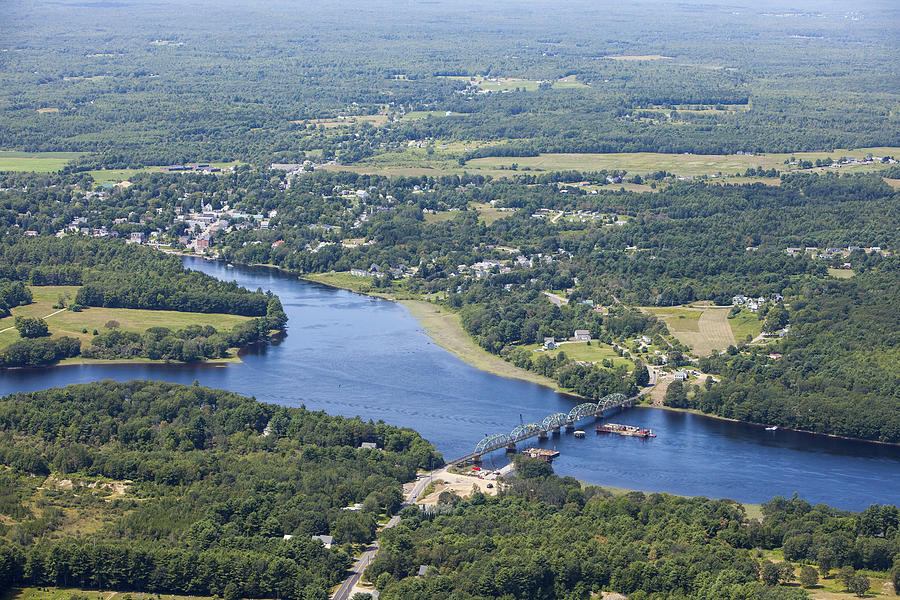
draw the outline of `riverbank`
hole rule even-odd
[[[524,380],[551,388],[560,393],[568,393],[559,388],[554,380],[520,368],[481,348],[475,343],[463,328],[457,314],[428,302],[413,300],[398,300],[418,321],[426,332],[436,343],[468,364],[479,369],[496,375]]]

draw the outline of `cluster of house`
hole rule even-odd
[[[542,347],[537,351],[546,350],[553,350],[559,347],[560,344],[564,342],[591,342],[590,330],[574,330],[574,335],[566,340],[559,340],[554,337],[545,337]]]
[[[619,217],[612,215],[601,213],[597,211],[581,210],[562,211],[545,208],[540,208],[531,215],[532,218],[541,219],[552,218],[553,221],[563,218],[570,221],[577,221],[586,222],[602,220],[610,220],[609,225],[624,226],[628,222]]]
[[[863,247],[856,245],[851,245],[845,248],[835,247],[828,247],[823,250],[817,247],[791,247],[785,248],[785,252],[790,256],[794,256],[809,255],[813,258],[822,258],[829,259],[838,256],[847,256],[857,250],[862,250],[867,254],[877,253],[886,257],[891,255],[891,251],[883,250],[880,246]],[[747,250],[756,250],[756,247],[748,247]],[[849,263],[844,266],[850,268]]]
[[[221,172],[221,168],[213,166],[214,165],[203,163],[197,164],[171,165],[160,167],[163,171],[171,173],[182,172],[199,172],[207,174]]]
[[[227,204],[220,209],[213,209],[211,204],[202,205],[202,211],[192,212],[185,215],[181,206],[175,206],[175,221],[183,223],[187,226],[184,235],[179,237],[179,242],[186,247],[202,253],[211,246],[215,237],[221,233],[239,229],[269,229],[270,219],[277,217],[277,210],[270,210],[266,215],[260,214],[253,214],[231,209]]]
[[[732,298],[732,306],[744,307],[749,309],[751,312],[755,312],[770,300],[774,304],[776,304],[783,301],[783,296],[777,293],[772,295],[768,301],[763,295],[756,298],[748,297],[744,295],[737,295]]]
[[[379,265],[372,263],[368,269],[355,268],[351,268],[350,274],[355,276],[364,277],[383,278],[389,274],[395,279],[413,277],[418,271],[418,267],[409,267],[402,264],[396,267],[389,268],[385,271]]]

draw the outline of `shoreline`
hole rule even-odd
[[[425,301],[399,298],[394,295],[351,288],[323,278],[329,274],[300,274],[272,265],[245,265],[249,266],[264,266],[295,275],[302,280],[393,302],[403,305],[418,322],[433,341],[471,366],[495,375],[526,381],[547,387],[557,393],[576,398],[582,397],[559,388],[555,381],[516,367],[498,356],[491,354],[477,346],[454,317],[454,313],[443,310],[438,306]],[[677,412],[691,413],[701,417],[726,421],[757,427],[766,427],[765,424],[705,413],[696,409],[685,409],[637,403],[635,408],[654,408]],[[783,430],[848,441],[865,443],[893,447],[900,447],[900,443],[878,441],[779,426]],[[458,346],[450,342],[453,337],[447,334],[451,329],[462,336],[463,342]],[[479,354],[490,358],[482,363],[479,359]],[[445,326],[452,321],[456,321],[453,325]],[[445,324],[443,330],[438,323]],[[432,321],[426,322],[429,317],[433,317]]]
[[[713,414],[704,413],[697,409],[689,409],[670,407],[662,405],[657,406],[642,404],[636,404],[633,408],[649,408],[696,415],[696,416],[746,425],[763,428],[768,425],[751,421],[745,421]],[[874,444],[891,447],[900,447],[900,443],[850,437],[827,433],[800,429],[784,426],[777,426],[779,431],[787,431],[844,441]]]

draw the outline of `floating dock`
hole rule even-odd
[[[595,428],[597,433],[612,433],[625,436],[644,438],[644,439],[656,437],[656,434],[653,433],[651,429],[646,429],[634,426],[612,423],[608,423],[603,425],[599,425]]]

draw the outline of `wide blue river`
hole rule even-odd
[[[262,401],[384,421],[416,429],[449,458],[466,455],[484,435],[509,431],[521,421],[539,421],[552,412],[567,412],[577,401],[534,384],[495,376],[470,367],[435,344],[403,306],[303,281],[267,268],[228,268],[221,263],[185,258],[186,266],[256,289],[260,287],[278,293],[289,316],[288,333],[279,344],[246,353],[241,364],[222,366],[113,365],[72,366],[0,373],[0,395],[109,378],[122,381],[139,378],[208,385],[255,397]],[[589,435],[583,441],[564,435],[545,443],[562,453],[553,465],[556,472],[589,482],[626,488],[762,502],[775,495],[797,494],[813,503],[823,502],[846,509],[861,509],[873,503],[900,503],[900,448],[783,431],[767,432],[759,427],[657,409],[634,408],[614,417],[613,421],[653,428],[659,437],[647,441],[593,433],[593,423],[584,423]],[[502,452],[487,458],[505,464]]]

